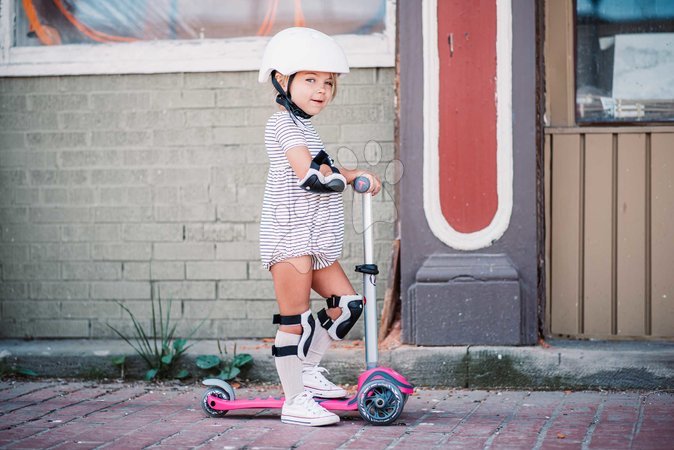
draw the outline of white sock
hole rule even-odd
[[[317,322],[314,333],[308,353],[308,355],[302,363],[303,368],[309,368],[317,366],[320,362],[323,356],[332,343],[332,339],[324,328]]]
[[[302,379],[302,361],[295,355],[290,356],[275,357],[275,364],[283,389],[286,399],[291,399],[304,391]],[[285,332],[279,330],[276,335],[275,344],[276,348],[298,345],[300,340],[300,335]]]

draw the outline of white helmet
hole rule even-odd
[[[312,71],[344,74],[349,72],[349,66],[344,52],[334,39],[324,33],[310,28],[298,27],[292,27],[281,31],[271,38],[266,47],[263,56],[258,79],[260,83],[267,82],[273,69],[286,76],[302,71]]]

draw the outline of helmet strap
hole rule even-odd
[[[289,75],[287,91],[286,89],[285,91],[276,78],[277,71],[273,70],[271,74],[271,81],[278,94],[276,98],[276,102],[285,108],[292,116],[308,119],[312,117],[312,116],[306,113],[291,100],[290,91],[289,93],[290,85],[294,78],[295,74]]]

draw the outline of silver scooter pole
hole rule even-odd
[[[365,326],[365,357],[366,367],[368,370],[378,366],[378,348],[376,278],[379,270],[373,260],[373,244],[371,200],[372,195],[365,192],[369,189],[370,183],[368,179],[364,177],[357,177],[354,181],[354,188],[356,192],[363,193],[362,200],[363,239],[364,257],[364,264],[356,266],[356,271],[363,274],[363,294],[365,298],[364,316]]]

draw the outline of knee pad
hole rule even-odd
[[[329,316],[325,308],[320,310],[317,314],[318,319],[322,327],[326,329],[333,340],[342,340],[356,323],[363,311],[363,297],[357,294],[356,295],[340,296],[332,296],[326,300],[328,309],[337,307],[341,308],[341,314],[334,322]]]
[[[311,313],[310,309],[301,314],[289,316],[284,316],[277,314],[273,316],[273,323],[281,325],[302,325],[302,332],[298,345],[280,347],[272,346],[272,355],[276,357],[291,356],[298,356],[300,360],[304,360],[308,354],[309,349],[313,337],[315,325],[315,321]]]

